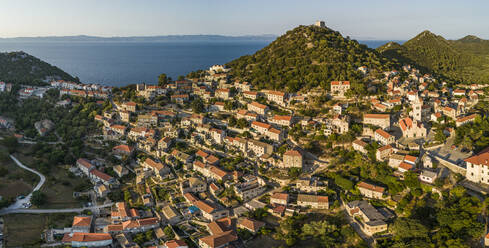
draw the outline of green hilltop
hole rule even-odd
[[[470,35],[458,40],[447,40],[441,36],[434,34],[429,31],[424,31],[415,37],[401,45],[390,42],[376,49],[387,58],[392,59],[404,64],[405,63],[413,64],[423,71],[433,73],[447,80],[459,82],[472,82],[485,83],[489,82],[489,41],[483,40],[475,36]]]
[[[8,53],[0,53],[0,81],[27,84],[38,84],[50,80],[58,80],[60,79],[72,81],[79,81],[62,70],[24,52],[10,52]]]
[[[340,80],[352,80],[352,85],[361,83],[363,78],[357,68],[361,66],[367,66],[372,73],[379,72],[386,69],[390,69],[397,65],[390,60],[385,58],[375,50],[343,36],[338,32],[325,27],[309,26],[299,26],[279,37],[269,45],[252,55],[243,56],[226,64],[232,68],[231,73],[233,78],[250,82],[258,88],[277,89],[293,92],[317,87],[328,88],[331,81]]]

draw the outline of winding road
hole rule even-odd
[[[23,199],[19,199],[14,203],[5,209],[1,210],[0,209],[0,214],[6,211],[14,210],[17,209],[22,208],[22,205],[26,203],[30,203],[30,200],[32,196],[32,192],[39,190],[42,187],[46,180],[45,176],[40,173],[39,172],[24,165],[16,158],[12,155],[9,155],[11,159],[15,162],[16,165],[22,168],[39,176],[40,180],[38,184],[36,185],[31,193]]]
[[[109,207],[113,205],[112,203],[96,206],[81,208],[57,209],[29,209],[23,208],[22,204],[29,203],[32,196],[32,192],[39,190],[44,184],[46,180],[45,176],[37,171],[28,167],[24,165],[16,158],[11,154],[10,157],[15,163],[18,166],[39,176],[41,181],[36,185],[31,193],[23,199],[19,199],[8,207],[0,210],[0,215],[19,213],[41,214],[46,213],[62,213],[81,212],[87,210],[97,210],[102,208]]]

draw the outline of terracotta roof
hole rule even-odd
[[[353,143],[358,145],[362,147],[368,146],[367,145],[367,143],[359,139],[358,139],[354,141],[353,142]]]
[[[382,152],[386,150],[391,149],[392,149],[392,146],[390,145],[386,145],[377,149],[379,150],[377,151]]]
[[[285,96],[285,93],[280,91],[268,91],[267,95],[268,94],[280,96]]]
[[[215,210],[215,208],[203,201],[198,200],[194,202],[194,205],[202,211],[203,211],[210,214],[211,213]]]
[[[402,130],[405,131],[412,128],[413,124],[413,122],[411,118],[407,117],[403,119],[399,121],[399,123]]]
[[[475,114],[473,114],[468,116],[462,117],[456,120],[456,122],[463,122],[468,121],[472,119],[474,119],[479,115]]]
[[[209,171],[210,171],[214,174],[221,178],[227,175],[228,173],[219,168],[215,166],[209,166]]]
[[[244,91],[243,94],[250,95],[257,95],[258,93],[254,91]]]
[[[251,232],[255,232],[257,231],[261,228],[265,226],[265,223],[260,221],[255,220],[247,218],[243,218],[245,219],[242,219],[238,225],[239,225],[247,229],[253,231]]]
[[[281,193],[277,192],[273,194],[271,198],[283,200],[288,200],[289,195],[286,193]]]
[[[407,170],[411,170],[413,167],[413,165],[405,162],[401,162],[399,166],[399,167],[404,169]]]
[[[390,115],[388,114],[364,114],[364,119],[367,118],[383,119],[390,119]]]
[[[197,197],[196,199],[195,196],[190,193],[185,193],[184,196],[184,198],[188,201],[192,203],[197,201]]]
[[[202,162],[198,160],[195,160],[193,164],[193,165],[201,168],[205,168],[206,165]]]
[[[217,156],[211,155],[207,157],[206,160],[211,164],[213,164],[219,161],[219,158],[215,157]]]
[[[149,158],[148,158],[144,161],[146,162],[144,163],[150,167],[154,168],[158,170],[160,170],[164,169],[164,165],[162,163],[156,162]]]
[[[188,247],[188,246],[184,240],[170,240],[172,241],[167,241],[165,244],[166,247],[169,248],[170,248],[187,247]]]
[[[94,167],[88,160],[83,158],[79,158],[77,161],[77,163],[81,164],[82,166],[87,168],[89,169],[93,167]]]
[[[204,158],[208,157],[209,155],[209,154],[201,150],[198,150],[196,154],[196,156],[198,156]]]
[[[76,233],[69,234],[65,234],[62,240],[64,242],[92,242],[97,241],[112,240],[112,238],[110,234],[106,233],[88,233],[74,232]]]
[[[363,182],[358,183],[357,186],[363,188],[373,191],[380,192],[378,193],[383,193],[385,190],[385,188],[371,184],[367,183],[362,181]]]
[[[211,234],[215,235],[216,234],[222,233],[230,230],[231,228],[232,223],[230,218],[228,217],[224,218],[222,218],[215,221],[209,223],[207,226]]]
[[[290,121],[292,120],[292,116],[288,116],[274,115],[273,118],[274,120],[281,121],[281,120]]]
[[[127,145],[122,144],[120,145],[119,145],[113,148],[112,150],[122,151],[125,152],[129,153],[133,151],[134,149],[131,147]]]
[[[332,80],[331,85],[350,85],[350,82],[348,81],[333,81]]]
[[[277,134],[281,134],[281,131],[277,129],[273,128],[271,128],[267,131],[269,132]]]
[[[123,228],[122,224],[112,224],[107,226],[107,231],[110,232],[119,232],[123,230]]]
[[[124,104],[127,106],[134,106],[138,105],[134,102],[128,102]]]
[[[376,129],[378,130],[374,131],[383,137],[387,139],[391,137],[391,135],[385,131],[381,129]]]
[[[417,157],[409,155],[405,155],[404,160],[405,161],[411,162],[413,164],[416,162],[417,158]]]
[[[112,177],[96,169],[95,169],[91,171],[90,170],[90,174],[92,174],[98,178],[104,181],[109,181],[113,178]]]
[[[480,165],[489,166],[489,147],[486,148],[477,154],[466,159],[463,161],[468,162],[476,165]]]
[[[234,233],[234,231],[228,231],[215,235],[207,236],[199,239],[200,241],[204,243],[208,246],[212,248],[219,247],[221,247],[229,243],[237,240],[238,238]]]
[[[302,157],[302,155],[300,151],[296,150],[289,150],[285,152],[284,155],[285,156],[298,156]]]
[[[151,218],[139,219],[136,221],[138,222],[140,226],[145,226],[157,224],[159,222],[158,218],[154,217]]]
[[[266,109],[268,107],[265,105],[261,104],[257,102],[253,102],[249,104],[253,105],[252,106],[262,109]]]
[[[75,216],[73,220],[72,226],[75,227],[88,227],[90,226],[92,221],[92,217],[88,216]]]
[[[297,201],[313,203],[329,203],[329,199],[328,196],[309,195],[307,195],[309,194],[298,194],[297,197]]]
[[[269,124],[256,121],[253,121],[252,124],[252,126],[256,126],[267,129],[270,129],[271,125]]]
[[[113,129],[125,130],[127,128],[125,126],[119,125],[111,125],[110,128]]]

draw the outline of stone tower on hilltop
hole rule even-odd
[[[325,23],[324,21],[318,21],[320,20],[316,21],[314,25],[318,27],[324,28],[325,26],[326,28]]]

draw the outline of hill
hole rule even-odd
[[[460,82],[489,82],[489,59],[487,56],[489,53],[489,44],[482,40],[474,36],[467,36],[459,40],[453,41],[447,40],[441,36],[434,34],[429,31],[424,31],[402,45],[396,44],[388,43],[376,49],[383,55],[388,58],[399,61],[401,63],[409,63],[415,65],[425,72],[431,72],[448,80]]]
[[[258,88],[279,89],[294,92],[320,86],[328,89],[331,81],[340,80],[349,80],[353,83],[360,83],[363,79],[357,68],[361,66],[366,66],[373,72],[393,67],[391,61],[383,57],[376,51],[355,41],[344,37],[338,32],[330,29],[313,26],[300,26],[279,37],[269,45],[252,55],[243,56],[226,64],[232,68],[231,75],[237,79],[249,81]]]
[[[63,79],[64,80],[79,81],[57,67],[51,65],[39,59],[24,52],[11,52],[9,53],[0,53],[0,81],[4,81],[16,83],[31,84],[37,84],[43,81]]]

